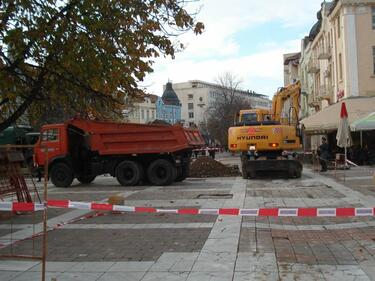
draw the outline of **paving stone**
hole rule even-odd
[[[196,252],[201,250],[209,234],[210,229],[202,228],[198,228],[190,229],[187,228],[183,229],[136,229],[124,230],[98,229],[94,231],[81,229],[77,230],[63,229],[59,229],[49,233],[48,238],[49,243],[47,257],[49,261],[135,261],[154,261],[164,252]],[[28,254],[32,254],[32,240],[27,240],[16,244],[13,248],[17,253]],[[37,248],[41,247],[41,237],[34,239],[35,247]],[[0,254],[4,254],[10,247],[0,250]]]
[[[188,276],[188,272],[147,272],[145,276],[140,280],[145,281],[161,281],[159,280],[168,281],[184,281],[186,280]]]
[[[95,281],[104,273],[85,272],[65,272],[58,276],[58,281],[68,281],[72,280],[87,281]]]
[[[144,272],[148,271],[150,267],[155,263],[153,262],[116,262],[107,270],[110,272]]]
[[[370,260],[368,261],[364,261],[360,263],[360,268],[363,270],[370,280],[375,280],[375,264],[374,260]]]
[[[212,272],[191,272],[188,277],[187,280],[188,281],[232,281],[233,279],[233,273],[231,272],[219,272],[216,271]]]
[[[0,271],[0,280],[3,281],[9,281],[11,280],[18,275],[19,275],[23,272],[19,271]]]
[[[236,258],[236,254],[223,252],[219,253],[215,253],[201,252],[196,262],[193,267],[192,271],[197,272],[233,272]]]
[[[194,263],[198,257],[199,253],[164,253],[151,267],[148,271],[157,271],[161,272],[165,271],[176,272],[184,272],[191,271],[192,267]]]
[[[46,262],[46,271],[57,272],[63,272],[67,271],[75,265],[78,263],[76,262]],[[42,271],[42,263],[40,263],[35,266],[29,269],[28,271]]]
[[[279,277],[277,272],[276,272],[257,271],[253,272],[235,272],[233,281],[251,281],[255,280],[274,281],[279,281]]]
[[[105,272],[109,270],[114,264],[113,262],[79,262],[70,268],[65,271],[68,272]]]
[[[40,272],[31,272],[27,271],[29,272],[24,272],[18,275],[13,279],[10,280],[14,281],[22,281],[41,280],[42,278],[42,273]],[[44,280],[52,280],[50,279],[59,277],[58,279],[59,281],[62,280],[59,276],[63,273],[59,272],[46,272],[45,277],[47,278]],[[3,281],[2,278],[1,280]],[[77,278],[76,280],[78,280]],[[87,278],[86,280],[88,280]]]
[[[266,254],[252,253],[239,253],[237,257],[236,266],[235,271],[244,272],[264,271],[267,272],[277,272],[277,264],[275,254],[265,253]]]
[[[7,260],[1,260],[0,265],[0,271],[26,271],[35,266],[38,264],[39,264],[39,262],[29,261],[25,261]]]
[[[332,267],[321,265],[323,266],[319,266],[322,272],[324,277],[328,280],[353,281],[361,280],[362,281],[370,281],[370,280],[364,271],[356,266],[349,265]]]
[[[143,277],[145,274],[145,272],[106,272],[96,281],[118,281],[120,280],[123,281],[140,281]]]

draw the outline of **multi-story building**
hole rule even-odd
[[[300,51],[299,53],[293,53],[285,54],[283,55],[284,67],[284,86],[286,86],[292,84],[298,80],[299,80],[299,66],[301,55]]]
[[[318,16],[318,21],[313,27],[309,35],[303,40],[300,73],[302,84],[309,96],[309,104],[316,112],[344,98],[360,96],[375,96],[375,0],[337,0],[329,3],[324,2]]]
[[[211,83],[198,80],[191,80],[191,81],[180,83],[174,83],[173,88],[181,103],[181,121],[187,126],[199,126],[205,123],[207,116],[207,110],[213,103],[218,96],[222,87],[216,84]],[[271,107],[271,102],[267,96],[262,95],[249,91],[236,90],[235,93],[250,102],[254,108],[262,108],[267,109]]]
[[[162,97],[158,97],[156,104],[156,116],[158,120],[166,121],[167,123],[172,124],[181,123],[181,105],[180,101],[173,88],[171,82],[168,82],[165,87]]]
[[[158,97],[158,96],[149,94],[151,95],[143,95],[137,98],[137,101],[132,104],[131,108],[125,111],[124,113],[125,119],[127,122],[134,123],[139,123],[143,124],[151,122],[155,120],[156,118],[156,104]]]
[[[309,33],[302,41],[300,67],[300,78],[303,92],[307,93],[310,117],[301,121],[306,127],[306,131],[313,135],[328,134],[334,143],[334,135],[338,125],[340,115],[336,115],[337,120],[331,120],[330,126],[322,126],[322,122],[330,118],[328,114],[338,106],[331,106],[346,98],[348,111],[357,110],[349,113],[351,121],[366,116],[369,112],[368,102],[375,108],[375,0],[335,0],[331,2],[323,2],[318,13],[318,20]],[[319,138],[315,137],[315,145],[312,140],[312,149],[317,148]],[[358,103],[367,103],[359,107]],[[366,97],[358,101],[359,97]]]

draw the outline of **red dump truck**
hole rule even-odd
[[[46,160],[46,151],[48,151],[49,174],[53,184],[58,187],[69,187],[75,178],[82,183],[91,183],[98,175],[109,174],[115,177],[122,186],[132,186],[142,182],[149,182],[154,185],[168,185],[175,181],[182,181],[188,176],[191,153],[193,149],[204,145],[204,141],[198,130],[184,128],[179,125],[170,126],[166,125],[152,125],[96,121],[77,119],[73,119],[61,124],[54,124],[42,126],[40,138],[35,147],[34,152],[35,164],[43,170]]]

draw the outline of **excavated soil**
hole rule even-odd
[[[190,177],[200,178],[215,177],[235,177],[241,175],[239,171],[237,166],[227,166],[215,160],[210,157],[200,157],[191,164],[190,169]]]

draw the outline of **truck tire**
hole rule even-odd
[[[190,165],[183,165],[180,169],[180,171],[179,171],[177,176],[175,180],[175,182],[180,182],[184,180],[189,176],[190,170]]]
[[[78,176],[77,179],[80,183],[85,184],[89,184],[93,182],[95,180],[96,176],[92,175],[85,175],[81,176]]]
[[[122,162],[116,167],[115,174],[117,181],[123,186],[133,186],[137,185],[139,181],[143,178],[143,170],[141,166],[137,163],[133,161],[126,160]]]
[[[67,164],[63,163],[57,163],[52,166],[50,175],[52,183],[57,187],[68,187],[72,184],[74,177],[73,171],[72,170]]]
[[[147,176],[151,184],[158,186],[169,185],[175,180],[177,175],[177,171],[176,169],[170,161],[163,159],[157,159],[151,163],[147,170]]]

